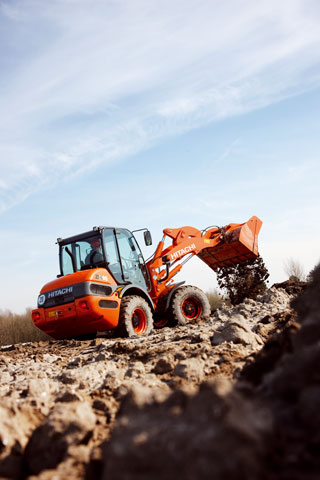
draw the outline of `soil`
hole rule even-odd
[[[301,285],[297,291],[283,283],[274,286],[255,299],[247,299],[238,306],[222,306],[209,319],[193,324],[155,330],[150,336],[133,339],[118,339],[110,333],[90,341],[50,341],[2,347],[0,351],[0,479],[74,479],[101,480],[201,478],[206,479],[317,479],[320,473],[320,370],[320,267],[314,271],[311,286]]]

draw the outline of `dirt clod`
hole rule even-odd
[[[148,337],[122,339],[103,335],[92,341],[48,341],[0,349],[0,477],[15,480],[43,480],[57,478],[92,480],[142,479],[213,478],[217,479],[312,480],[319,477],[320,419],[319,389],[320,337],[320,267],[313,272],[312,282],[295,298],[295,288],[274,286],[263,293],[234,306],[223,305],[208,319],[198,323],[156,330]]]

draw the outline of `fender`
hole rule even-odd
[[[179,287],[180,288],[184,283],[185,285],[185,281],[184,281],[177,283],[174,287],[170,292],[167,298],[165,309],[165,311],[167,311],[169,307],[171,299],[173,295]]]
[[[122,298],[127,295],[139,295],[145,299],[151,307],[153,313],[155,310],[154,305],[152,300],[148,293],[138,285],[134,284],[130,284],[122,288],[120,292],[118,287],[117,291],[119,292],[119,297]]]

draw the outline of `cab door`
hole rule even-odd
[[[145,290],[148,290],[147,287],[146,279],[143,273],[145,268],[145,264],[143,256],[137,243],[133,235],[130,231],[122,229],[116,229],[116,237],[124,276],[124,280],[134,284],[138,285]]]

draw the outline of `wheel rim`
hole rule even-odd
[[[181,306],[182,313],[186,319],[187,318],[189,320],[193,320],[197,318],[201,315],[202,309],[201,305],[199,301],[196,297],[187,297],[183,302]]]
[[[141,334],[145,332],[147,325],[147,318],[146,314],[143,309],[139,308],[137,308],[133,311],[132,318],[132,323],[134,331],[138,334]]]

